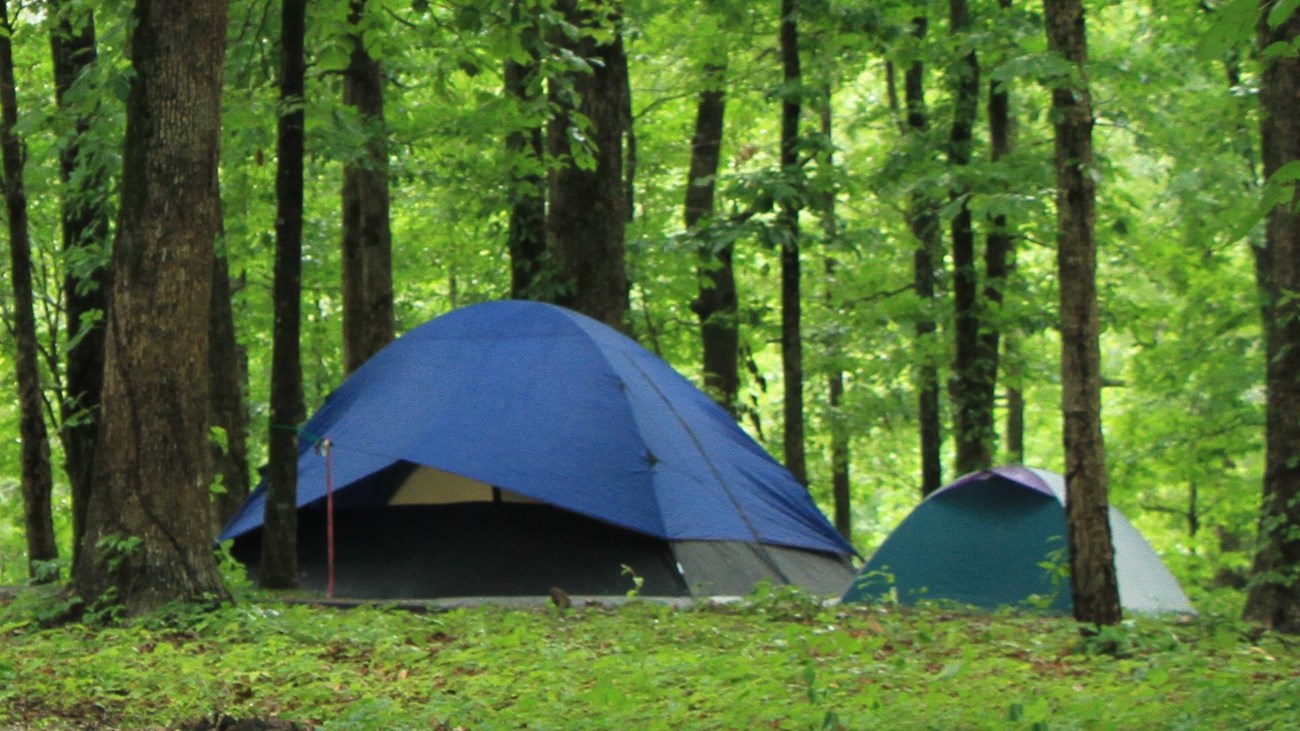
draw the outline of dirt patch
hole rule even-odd
[[[224,714],[214,714],[213,716],[189,723],[181,726],[181,731],[311,731],[311,726],[290,721],[273,718],[267,718],[237,719]]]

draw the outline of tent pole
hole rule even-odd
[[[327,528],[327,575],[326,598],[332,599],[334,595],[335,579],[335,552],[334,519],[333,478],[331,441],[326,437],[322,442],[322,446],[326,460],[326,500]]]

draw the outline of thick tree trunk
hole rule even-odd
[[[716,179],[720,164],[721,146],[724,129],[726,64],[724,57],[721,62],[706,64],[704,71],[708,87],[699,95],[685,199],[685,223],[687,230],[697,234],[699,263],[697,267],[700,289],[691,306],[700,323],[703,352],[703,379],[706,392],[734,416],[738,413],[739,367],[738,299],[732,258],[734,246],[731,242],[719,243],[700,230],[713,217],[715,210]]]
[[[212,500],[214,536],[241,507],[248,495],[250,480],[247,450],[247,415],[244,403],[244,391],[247,380],[246,356],[237,343],[232,304],[232,293],[227,256],[219,250],[214,253],[210,328],[211,340],[209,366],[212,380],[211,391],[211,422],[225,433],[222,442],[212,444],[214,473],[219,479],[223,489]]]
[[[354,108],[369,134],[360,158],[344,166],[342,193],[343,225],[343,340],[346,373],[352,373],[393,339],[395,330],[392,267],[387,139],[384,127],[384,82],[380,65],[368,52],[360,29],[366,11],[366,0],[349,0],[349,25],[353,27],[350,61],[344,75],[344,104]]]
[[[924,498],[942,485],[942,431],[939,377],[935,344],[937,328],[935,317],[937,283],[936,268],[941,265],[941,234],[936,203],[920,190],[911,195],[908,212],[909,227],[917,242],[914,254],[914,290],[921,303],[923,311],[916,324],[918,359],[915,374],[917,393],[921,467],[921,494]],[[909,65],[904,75],[905,132],[923,141],[930,128],[924,94],[924,65],[918,60]],[[919,17],[913,20],[913,35],[922,40],[927,32],[927,18]]]
[[[974,231],[966,186],[959,184],[950,190],[951,200],[959,206],[951,224],[955,326],[955,358],[952,391],[955,403],[956,468],[958,473],[967,473],[990,467],[992,462],[993,424],[992,404],[981,401],[984,383],[992,380],[987,372],[988,364],[979,358],[980,321]],[[972,132],[978,109],[979,81],[980,70],[976,53],[972,50],[957,61],[952,70],[954,90],[954,111],[950,130],[948,159],[954,181],[965,177],[961,170],[969,166],[972,154]],[[966,0],[950,0],[950,31],[957,46],[968,43],[970,20]]]
[[[28,234],[27,200],[23,179],[25,160],[24,146],[14,130],[18,117],[12,41],[13,28],[6,0],[0,0],[0,21],[3,32],[0,36],[0,154],[3,171],[3,191],[7,214],[14,312],[13,332],[17,350],[15,360],[20,413],[21,469],[29,577],[49,582],[58,578],[58,573],[42,569],[58,558],[53,524],[52,503],[53,481],[40,375],[32,280],[31,242]]]
[[[548,142],[551,155],[561,166],[551,175],[548,243],[556,270],[554,281],[548,284],[556,303],[572,308],[623,331],[629,304],[625,257],[626,200],[623,171],[623,137],[628,127],[628,73],[618,10],[606,2],[590,9],[580,9],[576,0],[558,0],[557,5],[570,23],[584,31],[578,39],[561,39],[576,56],[593,60],[591,72],[572,74],[551,84],[551,98],[554,114],[549,125]],[[590,129],[581,129],[576,116],[589,119]],[[611,38],[602,44],[593,35],[597,30]],[[614,27],[598,28],[603,19],[613,23]]]
[[[97,161],[90,159],[82,144],[92,125],[92,111],[82,108],[74,109],[69,99],[70,89],[97,60],[95,25],[90,12],[81,13],[72,3],[62,0],[49,4],[53,19],[50,38],[57,104],[61,113],[73,115],[72,132],[61,144],[60,173],[63,190],[61,205],[62,246],[66,256],[82,261],[107,260],[109,246],[109,219],[105,176]],[[64,397],[60,403],[61,436],[65,457],[65,468],[70,487],[72,514],[72,542],[74,558],[84,532],[86,510],[90,495],[102,389],[105,345],[103,317],[111,284],[108,267],[96,264],[85,269],[68,268],[63,284],[68,345],[65,360]]]
[[[1263,260],[1267,270],[1266,317],[1267,354],[1266,459],[1257,548],[1244,616],[1290,634],[1300,632],[1300,417],[1300,281],[1300,193],[1293,190],[1290,202],[1277,205],[1268,213]],[[1291,55],[1265,59],[1260,84],[1262,158],[1265,177],[1271,179],[1279,169],[1300,159],[1300,58]],[[1293,10],[1290,18],[1273,28],[1267,21],[1273,2],[1262,0],[1257,39],[1260,50],[1279,44],[1295,44],[1300,38],[1300,11]]]
[[[1001,314],[1006,283],[1014,262],[1014,237],[1006,214],[998,213],[989,222],[991,227],[986,239],[983,317],[979,323],[975,357],[976,368],[971,374],[972,401],[978,414],[988,414],[987,422],[982,425],[986,430],[989,462],[993,459],[995,439],[994,422],[995,403],[1000,361],[1000,340],[1004,319]],[[1010,114],[1010,81],[992,81],[989,86],[988,109],[991,160],[995,165],[1012,152],[1012,126]],[[1008,388],[1008,430],[1016,418],[1023,418],[1023,413],[1012,416],[1010,409],[1013,404],[1012,389]],[[1023,457],[1023,446],[1013,450],[1009,432],[1006,436],[1007,451],[1013,455],[1019,454],[1017,462]],[[999,6],[1003,12],[1010,8],[1010,0],[999,0]]]
[[[532,299],[538,296],[533,287],[541,272],[546,243],[546,199],[544,129],[539,123],[512,131],[506,137],[506,147],[510,157],[510,209],[508,229],[508,249],[511,259],[511,297],[517,299]],[[520,0],[511,3],[511,20],[520,30],[520,41],[531,59],[524,64],[508,58],[504,70],[504,91],[530,119],[540,119],[539,106],[544,103],[540,64],[538,57],[539,32],[534,19],[528,18]]]
[[[135,6],[131,44],[133,76],[127,102],[121,213],[113,256],[114,276],[108,316],[103,415],[85,536],[74,570],[74,591],[88,602],[119,604],[129,613],[145,612],[169,601],[224,599],[227,595],[212,552],[208,510],[211,475],[208,362],[213,250],[221,226],[218,181],[221,97],[227,10],[225,0],[179,0],[165,4],[142,0]]]
[[[782,325],[781,332],[784,396],[784,426],[783,441],[785,465],[801,484],[808,485],[807,476],[804,427],[802,338],[801,321],[800,202],[796,194],[782,199],[778,222],[780,228]],[[780,159],[782,174],[791,188],[802,189],[802,176],[798,155],[802,101],[798,24],[798,0],[781,0],[780,46],[783,65],[783,82]]]
[[[298,444],[297,429],[305,417],[300,348],[301,298],[301,262],[303,221],[305,121],[303,102],[305,74],[304,52],[306,0],[282,0],[281,108],[285,110],[278,120],[276,257],[274,283],[274,320],[266,502],[258,582],[265,588],[289,588],[298,586],[297,517],[297,477]]]
[[[1065,470],[1072,595],[1076,620],[1093,625],[1113,625],[1121,620],[1109,520],[1108,489],[1100,414],[1101,390],[1098,306],[1096,293],[1095,192],[1091,135],[1093,120],[1085,67],[1087,58],[1084,14],[1081,0],[1044,0],[1045,20],[1049,48],[1073,65],[1079,74],[1075,80],[1064,80],[1052,92],[1055,133],[1056,199],[1062,354],[1061,368]]]

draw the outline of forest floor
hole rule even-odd
[[[980,613],[953,607],[825,606],[799,593],[768,590],[737,603],[682,606],[635,600],[616,607],[575,602],[571,608],[486,606],[417,613],[384,607],[339,608],[286,603],[262,596],[207,612],[182,607],[131,620],[46,627],[40,621],[52,600],[28,595],[0,600],[0,729],[187,729],[194,731],[429,729],[1052,729],[1295,729],[1300,713],[1300,640],[1242,625],[1231,611],[1205,611],[1191,619],[1139,617],[1086,641],[1070,619],[1017,612]]]

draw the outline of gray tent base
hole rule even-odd
[[[334,522],[335,596],[357,599],[435,599],[457,597],[540,596],[557,587],[572,595],[622,596],[636,588],[634,576],[642,582],[638,593],[647,596],[706,596],[747,594],[763,579],[800,586],[816,594],[841,594],[852,581],[852,568],[847,558],[794,548],[723,541],[665,541],[543,504],[483,502],[337,509]],[[325,510],[309,506],[298,513],[298,538],[301,587],[310,591],[325,592],[327,581]],[[247,567],[255,580],[261,548],[260,528],[235,539],[231,553]]]

